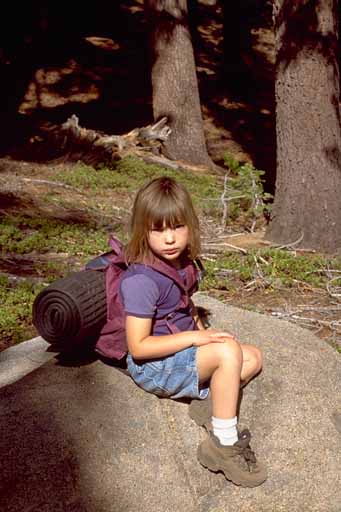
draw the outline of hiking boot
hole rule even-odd
[[[212,406],[211,395],[209,394],[205,399],[201,400],[192,400],[189,406],[188,410],[189,416],[199,426],[203,426],[209,432],[212,428],[211,422],[212,414]]]
[[[238,434],[239,440],[232,446],[225,446],[221,445],[217,437],[215,437],[211,431],[209,437],[199,445],[197,454],[199,462],[205,467],[215,472],[222,471],[227,479],[238,485],[245,487],[255,487],[263,483],[267,477],[265,466],[258,462],[256,457],[249,444],[251,437],[250,432],[246,429]]]

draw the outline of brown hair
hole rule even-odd
[[[196,214],[189,194],[185,187],[171,178],[166,176],[154,179],[143,186],[136,195],[133,207],[130,226],[131,238],[126,248],[126,257],[128,262],[148,262],[152,256],[148,242],[148,236],[151,229],[155,228],[170,227],[174,227],[178,224],[185,224],[188,228],[189,234],[188,255],[192,260],[199,256],[200,248],[200,243],[199,222]]]

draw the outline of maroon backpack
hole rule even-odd
[[[86,269],[100,270],[105,272],[106,293],[107,301],[107,320],[100,332],[95,345],[95,351],[106,358],[121,360],[127,353],[127,346],[125,328],[125,314],[120,293],[121,278],[129,271],[124,255],[123,246],[119,240],[113,238],[108,242],[113,250],[92,260],[86,265]],[[155,324],[161,323],[165,323],[171,333],[177,332],[177,328],[172,322],[172,318],[178,309],[186,308],[189,304],[189,297],[198,289],[198,283],[202,277],[204,270],[200,260],[195,260],[195,263],[189,260],[185,268],[185,285],[178,275],[177,271],[160,260],[157,260],[140,272],[148,274],[150,272],[150,268],[158,272],[161,280],[166,276],[174,281],[178,286],[181,292],[181,296],[178,304],[174,312],[166,317],[156,320]]]

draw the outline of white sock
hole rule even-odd
[[[229,419],[224,419],[212,417],[212,422],[213,432],[215,436],[219,439],[221,445],[230,446],[234,444],[238,441],[237,422],[237,416]]]

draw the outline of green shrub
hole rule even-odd
[[[224,197],[225,205],[225,210],[224,221],[230,219],[235,220],[239,217],[242,216],[246,224],[251,224],[251,231],[255,227],[257,220],[263,217],[265,213],[269,213],[271,209],[270,201],[273,197],[271,194],[264,192],[263,183],[263,179],[264,171],[256,169],[251,163],[243,163],[238,161],[230,154],[224,155],[224,162],[230,171],[230,173],[225,181]]]

